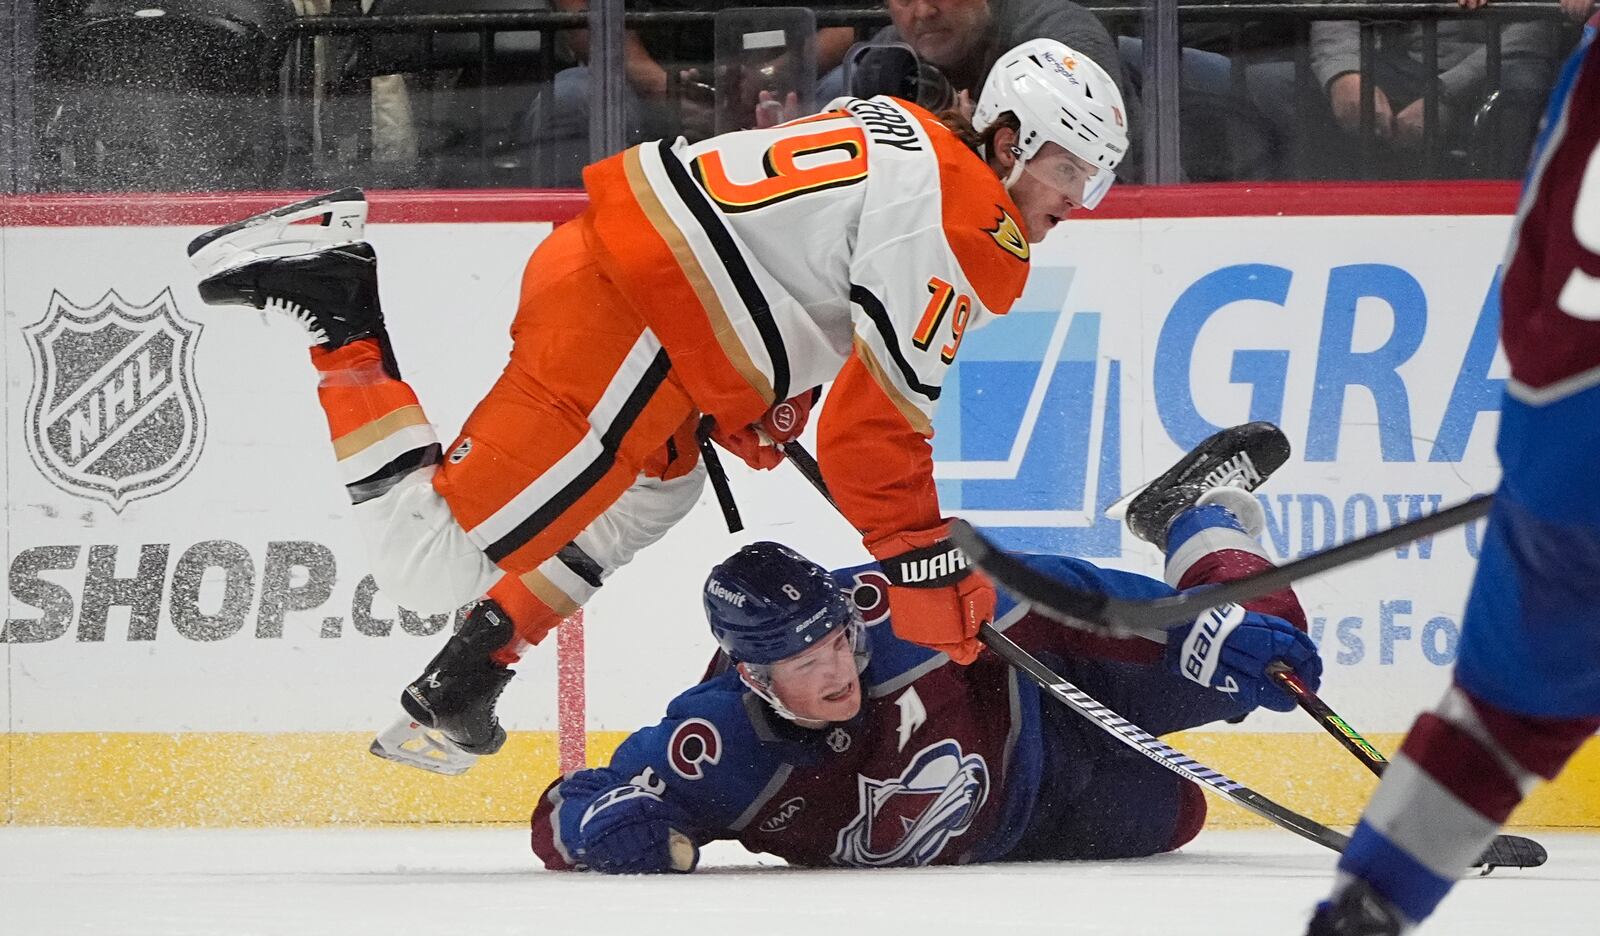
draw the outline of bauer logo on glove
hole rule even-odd
[[[1218,665],[1221,648],[1227,637],[1243,620],[1246,612],[1241,606],[1231,604],[1208,610],[1196,620],[1183,644],[1182,673],[1192,680],[1210,687]],[[1235,685],[1231,691],[1238,691]]]
[[[1277,711],[1291,711],[1296,702],[1277,685],[1271,674],[1277,663],[1288,667],[1314,692],[1319,685],[1323,665],[1315,645],[1308,636],[1283,619],[1229,604],[1205,611],[1193,622],[1170,630],[1165,660],[1169,669],[1198,684],[1230,695],[1245,709],[1264,707]]]

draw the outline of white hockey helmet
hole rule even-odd
[[[1004,184],[1009,189],[1019,179],[1027,161],[1033,158],[1045,141],[1053,142],[1098,169],[1084,190],[1084,208],[1095,208],[1115,179],[1114,170],[1128,149],[1127,119],[1122,97],[1110,75],[1094,61],[1053,39],[1039,38],[1022,43],[1001,56],[990,70],[973,114],[973,127],[982,134],[1005,113],[1013,113],[1020,122],[1018,144],[1021,154]]]

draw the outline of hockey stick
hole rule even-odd
[[[1304,711],[1315,719],[1337,740],[1371,771],[1381,778],[1388,762],[1384,755],[1362,736],[1308,687],[1290,667],[1280,661],[1268,665],[1267,673]]]
[[[779,449],[809,483],[838,511],[838,505],[831,495],[821,474],[820,467],[806,448],[796,440],[778,445]]]
[[[1484,516],[1492,505],[1492,496],[1482,496],[1306,557],[1225,583],[1150,600],[1130,600],[1077,588],[1034,570],[1002,549],[962,519],[952,522],[951,537],[969,558],[1004,587],[1029,602],[1036,611],[1069,625],[1121,636],[1190,621],[1209,608],[1228,603],[1242,603],[1283,588],[1298,579],[1315,575]]]
[[[1384,755],[1329,706],[1288,667],[1280,662],[1270,665],[1267,672],[1298,704],[1371,771],[1381,778],[1388,764]],[[1548,852],[1540,843],[1529,838],[1511,835],[1496,835],[1478,861],[1484,875],[1498,867],[1539,867],[1548,860]]]
[[[1053,697],[1124,743],[1162,766],[1273,823],[1322,846],[1341,852],[1349,840],[1347,836],[1288,809],[1217,771],[1205,766],[1134,725],[1068,682],[999,631],[986,623],[980,627],[979,639],[1011,666],[1024,673]]]

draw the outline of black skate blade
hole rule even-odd
[[[187,248],[187,255],[192,257],[208,244],[248,227],[273,219],[296,213],[324,204],[355,201],[365,201],[364,191],[360,187],[351,186],[264,212],[234,223],[215,228],[200,235],[190,242]],[[325,214],[321,222],[324,226],[330,221],[331,215]]]
[[[1476,864],[1480,875],[1487,875],[1497,867],[1518,868],[1531,868],[1543,866],[1548,861],[1548,851],[1539,843],[1526,837],[1511,835],[1500,835],[1495,837]]]

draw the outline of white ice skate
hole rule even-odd
[[[268,211],[235,223],[216,228],[194,239],[187,248],[191,264],[202,278],[258,260],[310,253],[363,240],[368,204],[360,188],[348,187],[343,189]],[[317,218],[319,223],[306,223]]]
[[[473,767],[480,757],[462,750],[441,733],[405,716],[379,734],[370,745],[370,753],[380,757],[447,776],[460,775]]]

